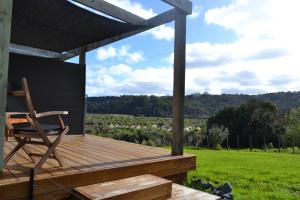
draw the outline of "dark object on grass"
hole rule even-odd
[[[231,194],[232,190],[232,186],[228,183],[226,183],[216,188],[212,187],[211,191],[212,193],[221,197],[222,197],[223,200],[231,200],[233,199],[233,195]]]
[[[206,190],[209,189],[210,189],[214,186],[210,183],[202,183],[202,188]]]
[[[195,179],[197,180],[194,180],[190,183],[196,188],[202,190],[206,190],[210,189],[212,194],[222,197],[223,200],[233,200],[233,196],[231,192],[232,192],[232,185],[231,187],[230,183],[226,183],[216,188],[210,183],[206,183],[204,182],[200,179]]]
[[[232,186],[228,183],[226,183],[222,185],[217,188],[217,190],[223,193],[223,194],[227,194],[232,192]]]

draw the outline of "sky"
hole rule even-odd
[[[186,71],[185,92],[187,94],[207,92],[211,94],[257,94],[284,91],[300,91],[300,28],[299,24],[300,14],[299,10],[300,0],[193,0],[193,14],[187,17]],[[150,95],[172,95],[173,79],[174,22],[173,22],[103,47],[87,53],[87,76],[86,91],[88,96]],[[105,0],[111,3],[130,11],[146,19],[173,8],[159,0]],[[76,58],[70,61],[75,62]]]

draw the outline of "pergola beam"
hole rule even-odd
[[[118,41],[145,31],[160,25],[173,21],[175,18],[175,9],[172,9],[154,17],[144,21],[144,24],[148,26],[145,29],[144,27],[138,30],[133,31],[126,33],[121,34],[104,40],[90,44],[86,45],[86,50],[87,52],[114,42]],[[80,55],[81,51],[81,48],[77,48],[72,50],[71,50],[61,56],[60,59],[64,61],[76,56]]]
[[[175,7],[176,8],[180,9],[182,11],[186,14],[188,15],[192,14],[192,2],[189,0],[162,0],[162,1]]]
[[[36,48],[26,46],[17,44],[11,43],[9,48],[9,52],[14,53],[26,55],[36,56],[40,57],[51,58],[57,58],[61,57],[62,54],[61,53],[44,50]]]
[[[78,3],[82,4],[93,9],[108,15],[123,21],[131,24],[138,25],[144,22],[145,19],[130,12],[116,6],[103,0],[72,0]]]
[[[11,31],[12,9],[12,0],[1,0],[0,3],[0,174],[1,176],[4,165],[3,159],[4,149],[4,141],[5,123],[6,113],[5,115],[6,109],[7,87],[8,70],[9,60],[9,48]]]

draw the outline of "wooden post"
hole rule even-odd
[[[209,137],[210,136],[206,135],[207,147],[208,150],[209,148]]]
[[[85,71],[84,75],[86,80],[86,47],[81,47],[80,51],[79,60],[79,64],[84,65],[85,65]],[[83,137],[85,134],[86,125],[85,127],[86,120],[86,116],[87,102],[86,103],[87,98],[86,93],[84,93],[85,97],[84,97],[83,118],[83,128],[82,133]]]
[[[250,150],[252,153],[253,148],[252,139],[252,134],[249,135],[249,140]]]
[[[5,121],[6,97],[7,99],[7,79],[8,73],[9,53],[9,49],[11,29],[12,7],[12,0],[1,0],[0,3],[0,174],[2,174],[4,165],[3,161],[4,143]]]
[[[79,64],[84,65],[86,64],[86,48],[85,47],[81,47],[80,51],[79,60]]]
[[[239,137],[239,135],[237,135],[237,144],[238,152],[240,150]]]
[[[229,138],[228,134],[226,140],[227,146],[227,150],[229,150]]]
[[[175,15],[175,34],[174,57],[174,74],[173,97],[173,119],[172,124],[173,122],[172,139],[172,155],[183,155],[184,119],[184,108],[185,86],[185,73],[186,41],[186,16],[183,12],[176,8]]]
[[[282,135],[278,134],[278,146],[279,154],[281,151],[281,136]]]

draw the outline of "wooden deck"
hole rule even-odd
[[[49,159],[48,160],[41,171],[36,177],[35,190],[36,199],[60,199],[68,197],[72,188],[97,183],[145,174],[151,174],[162,177],[175,177],[188,171],[196,168],[196,157],[191,155],[175,156],[171,156],[169,151],[159,148],[151,147],[89,135],[84,136],[76,135],[65,137],[57,149],[64,160],[65,166],[61,168],[55,160]],[[4,172],[3,177],[0,177],[0,200],[13,199],[21,199],[27,196],[28,188],[28,169],[33,165],[25,153],[21,151],[9,162],[7,168]],[[11,150],[15,144],[14,140],[9,140],[5,145],[5,155]],[[31,146],[33,151],[40,152],[46,151],[43,146]]]

